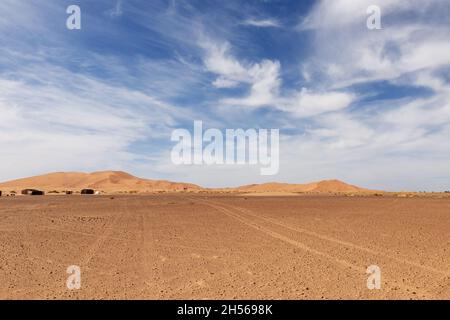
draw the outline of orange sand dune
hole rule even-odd
[[[33,188],[46,191],[77,190],[84,188],[90,188],[107,192],[130,191],[146,192],[165,191],[198,190],[202,188],[194,184],[182,183],[178,183],[162,180],[154,180],[142,179],[120,171],[102,171],[91,173],[69,172],[62,172],[54,173],[0,183],[0,189],[12,190],[19,191],[26,188]]]
[[[173,191],[192,191],[229,192],[262,193],[266,194],[273,193],[287,193],[310,192],[320,193],[337,192],[363,192],[368,190],[336,180],[328,180],[304,184],[270,183],[247,185],[236,188],[216,189],[206,189],[194,184],[173,182],[162,180],[152,180],[139,178],[122,171],[101,171],[91,173],[69,172],[60,172],[26,178],[0,183],[0,190],[21,192],[19,191],[23,189],[30,188],[42,190],[47,192],[55,190],[57,191],[70,190],[76,191],[85,188],[89,188],[101,191],[109,192],[130,191],[140,192]]]
[[[271,183],[257,184],[249,185],[236,188],[240,191],[249,192],[288,192],[320,192],[318,193],[327,192],[359,192],[370,191],[353,185],[351,185],[338,180],[325,180],[323,181],[315,182],[304,184]]]

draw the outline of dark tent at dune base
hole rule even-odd
[[[44,191],[42,191],[34,189],[25,189],[23,190],[22,190],[21,194],[24,195],[43,195],[45,194]]]

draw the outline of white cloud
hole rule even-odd
[[[115,5],[112,9],[108,11],[109,15],[113,18],[122,16],[123,14],[123,1],[121,0],[117,0]]]
[[[312,11],[300,21],[299,30],[314,30],[338,28],[344,29],[350,26],[355,27],[355,24],[361,24],[361,28],[366,28],[366,21],[369,16],[367,13],[367,8],[372,5],[379,6],[381,10],[382,22],[386,16],[394,13],[397,14],[402,11],[406,11],[418,13],[424,13],[431,9],[436,8],[440,9],[435,5],[444,5],[448,4],[447,0],[431,0],[426,2],[419,0],[360,0],[356,1],[352,0],[319,0],[316,4]]]
[[[223,99],[222,102],[229,105],[252,107],[259,107],[271,105],[275,103],[278,95],[281,81],[279,77],[280,69],[280,65],[278,61],[263,60],[262,62],[251,65],[247,70],[248,75],[252,79],[250,85],[250,92],[247,97],[239,98],[231,98]]]
[[[253,80],[247,68],[244,66],[229,53],[231,47],[228,42],[218,43],[204,37],[198,44],[205,50],[204,65],[208,71],[219,75],[222,82],[223,81],[240,82],[249,83]]]
[[[299,117],[309,117],[328,112],[338,111],[347,108],[356,98],[353,94],[345,92],[312,92],[305,88],[288,99],[282,99],[279,103],[279,105],[283,105],[284,110],[288,111]]]
[[[205,52],[204,64],[208,71],[215,73],[218,77],[212,84],[218,88],[227,88],[236,87],[242,84],[249,87],[249,91],[247,95],[243,97],[235,97],[222,99],[221,102],[226,105],[255,108],[269,106],[282,111],[288,112],[297,117],[308,117],[318,115],[325,112],[337,111],[348,107],[356,98],[353,94],[345,92],[331,91],[316,92],[304,88],[299,91],[287,95],[282,94],[281,89],[282,82],[280,74],[281,72],[281,65],[278,61],[264,60],[258,63],[253,62],[249,63],[241,62],[230,54],[231,47],[229,43],[222,43],[213,41],[205,38],[200,44],[204,48]]]
[[[435,69],[450,64],[450,42],[449,38],[450,30],[450,25],[442,19],[430,20],[429,16],[433,15],[437,17],[445,4],[445,0],[435,0],[426,2],[413,0],[382,0],[376,3],[381,9],[383,30],[369,30],[366,26],[367,15],[365,9],[374,2],[367,0],[358,1],[342,0],[334,1],[320,1],[303,21],[300,30],[308,29],[312,30],[315,38],[313,56],[303,66],[308,76],[315,75],[325,79],[328,85],[334,88],[342,88],[357,83],[380,80],[393,80],[404,75],[414,72],[421,72],[427,69]],[[414,16],[414,21],[407,17],[401,17],[402,14]],[[310,82],[316,80],[309,77]]]
[[[301,22],[300,31],[309,30],[314,38],[314,49],[310,57],[302,62],[303,79],[311,86],[320,83],[327,93],[339,91],[342,95],[321,98],[314,95],[307,105],[326,106],[328,98],[334,97],[335,112],[315,116],[303,135],[292,139],[299,146],[292,153],[299,157],[307,155],[297,169],[308,168],[313,171],[326,172],[329,167],[339,176],[356,181],[361,178],[361,184],[376,187],[375,181],[379,181],[381,185],[390,185],[392,190],[396,188],[408,189],[408,185],[430,190],[444,188],[445,180],[432,180],[432,176],[450,176],[450,170],[443,165],[449,159],[448,145],[450,120],[450,93],[447,80],[442,78],[442,71],[450,67],[450,27],[445,20],[445,1],[436,0],[425,3],[420,1],[378,1],[382,14],[382,30],[367,30],[365,9],[373,2],[363,1],[338,0],[334,1],[320,1],[306,18]],[[349,112],[344,106],[349,102],[359,102],[354,96],[345,93],[349,86],[356,84],[365,84],[369,89],[371,81],[383,81],[402,86],[420,86],[430,89],[428,96],[374,101],[357,106]],[[305,108],[302,112],[308,113],[311,108]]]
[[[24,68],[14,74],[22,80],[13,80],[0,75],[0,112],[2,119],[0,126],[0,142],[3,154],[0,175],[3,179],[58,170],[94,170],[108,168],[127,168],[140,156],[128,150],[131,144],[142,139],[156,139],[165,137],[176,122],[175,117],[182,117],[183,111],[141,92],[111,85],[90,77],[74,74],[64,69],[48,65]]]
[[[226,104],[254,107],[259,107],[273,103],[278,93],[280,82],[279,74],[280,72],[280,64],[278,61],[264,60],[259,63],[249,63],[241,62],[231,55],[230,51],[231,47],[229,43],[225,42],[219,42],[204,38],[200,41],[200,45],[205,51],[204,63],[207,70],[218,75],[218,78],[212,84],[218,88],[235,87],[241,84],[250,85],[250,92],[248,96],[243,98],[228,98],[221,101]]]
[[[266,28],[269,27],[273,27],[277,28],[282,26],[281,25],[279,21],[275,19],[259,19],[261,20],[255,19],[248,19],[244,21],[243,20],[242,25],[243,25]]]
[[[216,80],[213,81],[213,86],[217,88],[231,88],[235,87],[239,85],[239,82],[229,79],[228,78],[219,76]]]

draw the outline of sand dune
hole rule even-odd
[[[260,184],[256,184],[244,186],[237,188],[240,191],[249,192],[264,193],[283,192],[287,193],[300,192],[320,192],[318,193],[327,192],[359,192],[370,191],[367,189],[361,188],[357,186],[351,185],[341,181],[337,180],[325,180],[323,181],[315,182],[304,184],[271,183]]]
[[[32,188],[42,190],[47,192],[51,191],[76,190],[87,188],[108,192],[130,191],[143,192],[151,192],[164,191],[168,192],[181,191],[237,192],[265,194],[311,192],[319,193],[340,192],[363,192],[368,190],[337,180],[328,180],[304,184],[270,183],[247,185],[236,188],[216,189],[206,189],[194,184],[173,182],[162,180],[152,180],[139,178],[125,172],[119,171],[102,171],[90,173],[70,172],[58,172],[0,183],[0,190],[20,192],[21,189]]]
[[[193,184],[172,182],[163,180],[154,180],[142,179],[121,171],[101,171],[91,173],[69,172],[60,172],[43,175],[0,183],[0,189],[5,189],[9,191],[13,190],[18,191],[27,188],[34,188],[46,191],[77,190],[84,188],[90,188],[107,192],[130,191],[146,192],[165,191],[198,190],[202,188]]]

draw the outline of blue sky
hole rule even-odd
[[[298,183],[335,178],[371,188],[390,190],[450,190],[450,23],[450,6],[448,0],[417,1],[409,0],[351,1],[347,0],[311,1],[258,0],[240,1],[149,1],[127,0],[63,1],[1,0],[0,8],[0,180],[4,180],[56,171],[124,170],[142,177],[186,181],[208,186],[226,186],[273,181]],[[193,120],[202,120],[206,128],[280,128],[280,170],[277,176],[260,176],[258,166],[174,166],[170,161],[171,133],[176,128],[192,129]],[[66,29],[66,8],[73,3],[81,7],[82,30]],[[367,6],[377,4],[382,10],[382,30],[369,30],[366,26]]]

